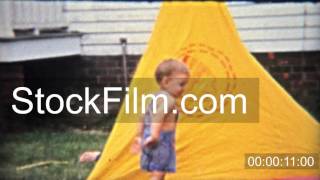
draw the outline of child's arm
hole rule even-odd
[[[145,146],[149,146],[149,147],[154,145],[158,142],[162,128],[163,123],[166,115],[164,107],[164,103],[163,99],[160,99],[157,103],[157,110],[153,117],[151,127],[151,136],[147,138],[145,142],[144,143]],[[168,112],[171,112],[174,106],[174,99],[168,96]]]
[[[137,132],[136,137],[142,137],[143,133],[144,123],[143,124],[144,116],[145,115],[141,115],[138,122]]]
[[[101,154],[101,152],[99,151],[88,151],[83,153],[82,153],[79,158],[79,161],[80,163],[89,162],[97,161],[99,158]]]
[[[139,119],[137,128],[137,132],[132,145],[131,146],[131,151],[134,155],[135,154],[139,153],[141,148],[141,143],[143,134],[144,122],[143,124],[144,116],[145,115],[141,115]]]

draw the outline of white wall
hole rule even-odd
[[[40,38],[38,39],[26,38],[22,40],[5,41],[1,42],[0,40],[0,62],[12,62],[25,61],[41,59],[50,58],[62,57],[66,56],[79,55],[81,51],[80,46],[80,38],[75,35],[73,36],[57,36],[54,38]]]
[[[67,23],[63,11],[64,2],[58,1],[35,1],[13,0],[0,0],[0,38],[14,38],[14,29],[33,29],[36,35],[40,29],[48,29],[66,27]]]
[[[121,48],[119,44],[119,40],[122,36],[128,39],[128,54],[142,54],[146,46],[161,4],[158,2],[154,3],[142,2],[91,2],[87,1],[81,2],[69,1],[64,5],[64,10],[66,17],[69,22],[69,29],[79,31],[85,33],[81,40],[83,54],[90,55],[100,55],[121,54]],[[305,51],[320,50],[320,3],[315,4],[311,3],[281,3],[265,4],[243,3],[229,3],[229,9],[235,21],[242,40],[249,49],[253,52],[268,52]]]
[[[0,1],[0,38],[3,37],[14,37],[14,34],[12,30],[12,24],[10,8],[11,6],[11,2],[7,1]]]
[[[39,1],[11,0],[11,4],[12,24],[14,29],[24,29],[33,28],[37,29],[54,28],[64,27],[67,25],[65,19],[64,15],[63,10],[64,3],[60,1]]]

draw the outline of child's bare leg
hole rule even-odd
[[[164,172],[157,171],[153,171],[155,172],[152,172],[151,176],[151,180],[164,180],[165,174]]]

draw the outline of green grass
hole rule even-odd
[[[16,134],[2,135],[0,143],[1,143],[0,154],[0,179],[30,179],[34,180],[41,179],[56,179],[60,180],[67,179],[84,179],[88,176],[94,165],[94,163],[80,164],[78,161],[79,155],[86,150],[102,150],[106,141],[107,133],[98,133],[62,132],[56,132],[41,131],[37,132],[32,132]],[[69,164],[51,164],[18,171],[16,168],[21,166],[48,160],[63,161],[67,161]]]

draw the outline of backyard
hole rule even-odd
[[[75,130],[64,132],[51,132],[47,130],[38,131],[12,134],[8,134],[1,137],[1,144],[0,155],[2,160],[0,163],[0,179],[81,179],[85,179],[88,175],[95,164],[93,163],[82,164],[78,162],[79,154],[87,150],[102,150],[106,140],[107,134],[106,132],[98,131],[87,131]]]

